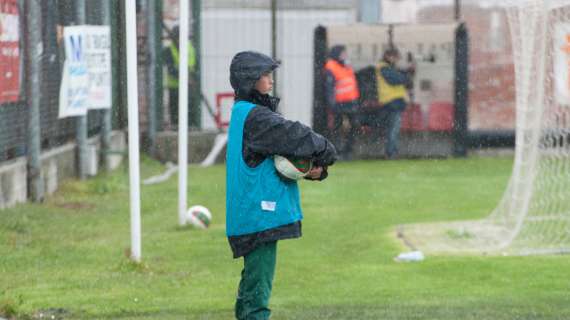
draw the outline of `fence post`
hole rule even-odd
[[[154,156],[156,152],[156,135],[160,125],[158,122],[158,110],[161,109],[162,103],[161,93],[162,83],[160,75],[162,74],[161,43],[161,24],[159,19],[161,19],[161,12],[156,9],[160,1],[154,0],[147,0],[147,28],[148,50],[147,76],[148,76],[147,86],[148,98],[148,127],[149,153]]]
[[[77,157],[78,178],[82,180],[86,179],[87,172],[87,113],[86,115],[77,117],[76,128]],[[86,5],[85,0],[77,0],[75,4],[75,21],[77,25],[86,25]]]
[[[155,76],[157,84],[156,89],[157,108],[156,111],[156,128],[158,132],[163,131],[164,117],[164,88],[163,69],[164,71],[163,46],[162,38],[163,30],[163,0],[154,0],[155,6],[153,7],[156,13],[155,23],[156,23],[155,35],[156,41],[156,57]]]
[[[326,28],[322,26],[318,26],[314,32],[314,44],[313,67],[313,73],[314,77],[313,84],[313,93],[314,97],[313,104],[313,126],[314,130],[326,136],[330,135],[327,124],[327,113],[324,89],[324,76],[323,69],[326,61],[327,53],[327,32]]]
[[[113,114],[113,126],[122,130],[127,128],[128,99],[127,70],[127,50],[126,41],[127,37],[126,30],[126,4],[124,0],[113,0],[113,24],[115,32],[112,33],[112,39],[114,47],[112,60],[114,61],[112,70],[114,78],[118,80],[114,83],[115,87],[115,97],[117,104]]]
[[[41,0],[27,0],[25,3],[25,27],[27,38],[25,51],[26,53],[27,79],[26,98],[29,109],[28,127],[27,148],[27,172],[29,196],[35,203],[43,200],[44,194],[43,181],[41,175],[41,162],[40,158],[41,148],[40,142],[41,138],[40,115],[41,91],[42,61],[43,51],[42,26],[42,15]]]
[[[455,105],[453,134],[454,142],[454,155],[457,157],[465,157],[467,153],[468,123],[469,86],[469,39],[467,27],[464,23],[461,23],[456,30],[455,45],[455,64],[454,95]]]
[[[112,36],[111,37],[111,79],[111,108],[102,110],[102,121],[101,144],[101,157],[103,160],[103,166],[106,171],[111,171],[111,166],[110,160],[111,144],[112,120],[112,114],[116,101],[116,82],[113,55],[113,45],[114,40]],[[108,26],[111,30],[111,34],[113,33],[111,19],[111,0],[102,0],[101,12],[102,18],[102,24]]]
[[[277,4],[277,0],[271,0],[271,54],[273,59],[277,61],[277,43],[278,39],[277,32],[277,10],[278,12]],[[273,73],[274,84],[273,87],[273,95],[278,97],[278,78],[277,69]]]
[[[454,3],[454,10],[455,20],[458,21],[461,19],[461,1],[459,0],[455,0]]]
[[[190,125],[199,129],[201,128],[201,103],[203,98],[201,90],[201,14],[202,0],[192,0],[191,4],[192,20],[192,43],[194,47],[195,57],[195,68],[191,75],[193,80],[191,83],[193,84],[189,98],[191,102],[190,105],[191,107],[189,113],[190,121]]]

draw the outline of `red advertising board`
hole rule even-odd
[[[20,53],[19,42],[20,38],[19,31],[19,14],[17,0],[0,0],[0,103],[14,102],[19,100],[20,84]]]

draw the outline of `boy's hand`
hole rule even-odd
[[[315,166],[309,172],[305,179],[310,180],[322,181],[328,177],[327,167]]]
[[[316,166],[312,168],[307,176],[313,179],[318,179],[322,175],[323,169],[322,167]]]

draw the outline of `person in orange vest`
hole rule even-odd
[[[385,128],[386,135],[385,154],[387,159],[397,159],[399,150],[398,145],[399,136],[401,125],[401,115],[410,101],[408,91],[415,72],[415,63],[412,62],[410,66],[405,70],[398,69],[397,65],[401,58],[400,51],[394,47],[386,50],[382,59],[376,67],[376,75],[378,87],[378,95],[379,103],[382,107],[380,121]]]
[[[356,119],[356,112],[359,106],[358,102],[360,97],[360,93],[358,87],[355,74],[352,68],[348,63],[348,55],[345,45],[337,45],[331,48],[328,59],[325,65],[325,90],[327,106],[334,116],[333,136],[338,147],[341,159],[347,160],[352,158],[352,148],[357,130],[358,126]]]

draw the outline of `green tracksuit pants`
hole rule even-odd
[[[276,262],[276,248],[277,242],[272,242],[262,245],[251,252],[244,257],[244,268],[241,275],[235,308],[235,315],[237,320],[264,320],[269,319],[271,312],[268,306],[271,294]]]

